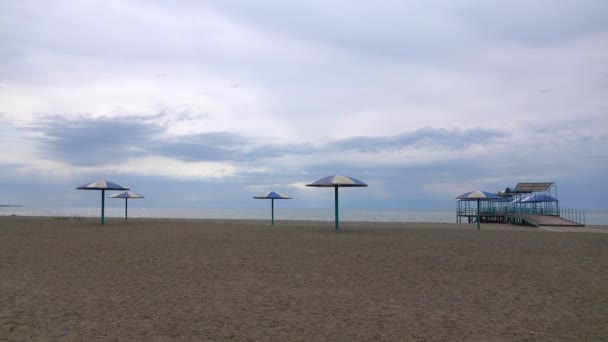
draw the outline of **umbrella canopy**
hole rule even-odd
[[[311,187],[334,187],[335,191],[335,229],[339,231],[339,217],[338,194],[338,187],[367,187],[368,185],[361,181],[351,177],[342,176],[338,175],[333,175],[322,178],[310,184],[305,185]]]
[[[526,203],[531,203],[552,202],[557,202],[558,200],[554,197],[544,194],[534,194],[536,195],[529,196],[522,199],[517,202]]]
[[[112,198],[116,198],[135,199],[141,199],[145,198],[144,196],[131,192],[127,191],[117,194],[115,194],[108,197]]]
[[[101,196],[102,200],[101,211],[101,224],[104,225],[105,223],[104,217],[105,197],[105,190],[128,190],[130,189],[116,183],[104,180],[95,181],[87,184],[82,185],[76,188],[80,190],[101,190],[102,192]]]
[[[463,200],[496,200],[500,199],[500,197],[492,193],[484,191],[471,191],[456,197],[456,199]]]
[[[290,197],[288,197],[276,192],[270,192],[268,193],[262,194],[258,196],[252,197],[255,199],[293,199]]]
[[[130,192],[126,191],[128,192],[124,192],[117,194],[115,194],[108,197],[113,198],[124,198],[125,200],[125,220],[129,219],[128,218],[128,213],[127,215],[128,209],[128,199],[142,199],[145,197],[136,193]]]
[[[76,188],[76,189],[85,190],[129,190],[129,188],[127,188],[119,184],[112,182],[104,180],[99,180],[97,181],[82,185]]]
[[[367,187],[367,184],[361,181],[351,177],[342,176],[338,175],[334,175],[332,176],[328,176],[320,179],[310,184],[305,185],[307,186],[314,187]]]
[[[276,192],[271,192],[263,194],[253,197],[255,199],[271,199],[271,225],[274,225],[274,200],[277,199],[291,199],[291,197],[288,197]]]
[[[459,200],[472,201],[477,201],[477,230],[480,230],[480,207],[479,202],[486,200],[499,200],[502,198],[490,192],[482,191],[472,191],[463,194],[455,198]]]

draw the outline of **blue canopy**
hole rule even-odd
[[[518,202],[523,203],[532,203],[551,202],[557,202],[558,200],[554,197],[550,196],[546,194],[536,194],[524,198],[518,201]]]
[[[513,201],[513,198],[511,197],[500,197],[497,199],[491,200],[494,202],[509,202],[509,203]]]

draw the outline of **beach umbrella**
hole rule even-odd
[[[338,187],[367,187],[367,184],[359,180],[349,177],[337,175],[333,175],[322,178],[310,184],[305,185],[311,187],[334,187],[335,191],[335,229],[339,231],[339,216],[338,193]]]
[[[470,191],[455,198],[459,200],[473,201],[477,201],[477,230],[480,230],[480,201],[495,200],[499,200],[500,197],[492,193],[484,191]]]
[[[271,199],[271,225],[274,225],[274,200],[277,199],[291,199],[291,197],[288,197],[276,192],[270,192],[258,196],[252,197],[255,199]]]
[[[110,198],[124,198],[125,200],[125,220],[127,220],[128,198],[129,199],[141,199],[145,198],[143,196],[136,193],[131,192],[127,191],[128,192],[124,192],[117,194],[111,195]]]
[[[101,200],[102,198],[101,211],[101,223],[103,226],[105,222],[104,219],[104,210],[105,190],[128,190],[130,189],[123,186],[113,182],[102,180],[98,181],[92,182],[78,187],[75,189],[84,190],[102,190]]]

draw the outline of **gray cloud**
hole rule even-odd
[[[169,135],[167,131],[168,116],[163,113],[152,116],[123,116],[119,119],[106,117],[94,118],[86,115],[70,118],[59,115],[49,116],[32,125],[28,125],[25,130],[41,134],[31,138],[40,142],[45,156],[79,166],[100,164],[132,157],[155,156],[169,157],[185,161],[222,161],[245,162],[265,158],[277,157],[286,154],[310,154],[313,148],[306,144],[269,144],[260,139],[252,138],[229,132],[215,132],[175,136]]]
[[[165,156],[170,156],[180,160],[191,161],[203,160],[222,161],[238,159],[242,154],[242,149],[250,143],[246,138],[237,134],[224,132],[215,132],[203,134],[190,135],[172,138],[168,141],[157,140],[152,143],[152,152]]]
[[[42,134],[40,139],[45,149],[44,154],[75,165],[94,165],[111,161],[118,161],[125,158],[157,155],[185,161],[228,161],[240,163],[257,162],[263,159],[279,157],[287,155],[312,155],[316,153],[330,153],[352,151],[371,153],[379,153],[406,148],[438,146],[451,150],[461,149],[467,146],[486,144],[496,139],[508,137],[508,133],[495,130],[479,129],[457,130],[436,129],[428,127],[394,136],[380,137],[355,137],[330,142],[325,145],[315,147],[310,143],[294,144],[267,143],[260,137],[247,137],[236,133],[220,132],[174,136],[168,135],[166,126],[159,124],[158,120],[165,121],[166,115],[161,113],[155,116],[123,116],[119,120],[115,118],[82,116],[75,118],[68,118],[57,115],[48,117],[26,129]]]
[[[342,150],[351,150],[365,152],[379,152],[386,149],[396,149],[408,147],[410,148],[430,146],[442,146],[451,150],[457,150],[472,145],[480,145],[487,144],[495,139],[508,137],[510,133],[502,131],[485,129],[471,129],[463,130],[455,129],[451,130],[426,127],[412,132],[404,133],[396,136],[382,137],[353,137],[337,141],[332,144],[334,148]]]
[[[66,118],[59,115],[54,115],[43,119],[37,123],[29,126],[25,129],[43,134],[39,141],[43,143],[45,155],[76,165],[94,165],[113,161],[117,162],[136,153],[143,154],[149,153],[148,143],[156,136],[163,132],[162,128],[150,123],[146,118],[131,116],[123,117],[119,120],[105,117],[95,118],[84,116],[73,119]]]

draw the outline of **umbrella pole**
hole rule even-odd
[[[274,198],[271,198],[271,224],[273,227],[274,223]]]
[[[128,202],[128,198],[125,198],[125,222],[127,219],[127,212]]]
[[[339,230],[339,213],[338,194],[338,188],[337,186],[333,187],[335,188],[335,229],[336,231]]]
[[[480,228],[480,201],[481,200],[477,199],[477,229],[479,232]]]
[[[104,208],[105,202],[104,204],[105,196],[105,191],[106,190],[102,189],[102,196],[101,215],[101,224],[104,225]]]

